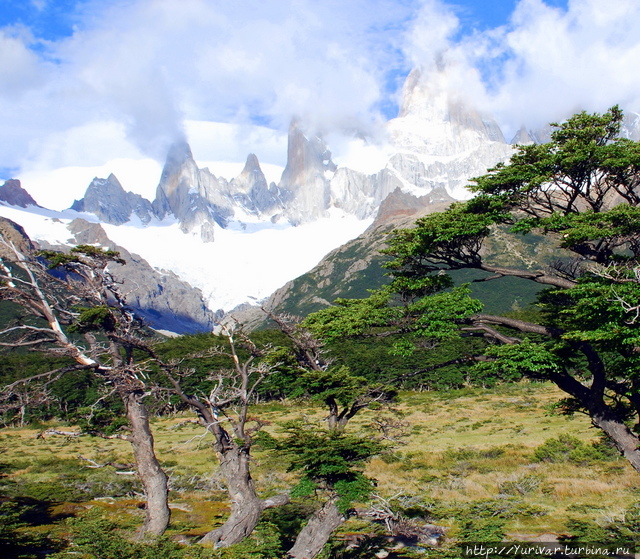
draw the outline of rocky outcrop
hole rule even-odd
[[[435,211],[439,209],[444,209],[454,201],[443,188],[435,189],[425,196],[417,197],[409,193],[405,193],[398,187],[383,201],[379,208],[376,218],[370,228],[374,230],[385,226],[394,225],[409,218],[415,218],[426,213],[430,210]]]
[[[0,216],[0,235],[6,242],[12,244],[21,254],[27,254],[31,252],[36,248],[22,227],[11,220]],[[7,258],[9,261],[15,259],[15,254],[11,248],[0,242],[0,258]]]
[[[535,143],[532,136],[528,131],[525,125],[523,124],[513,137],[510,143],[515,146],[518,145],[529,145]]]
[[[15,206],[25,208],[29,206],[34,206],[39,207],[38,205],[28,192],[22,188],[20,181],[15,179],[9,179],[0,188],[0,201],[12,206]]]
[[[199,170],[194,160],[190,148],[186,142],[173,144],[168,154],[156,193],[156,198],[153,203],[154,212],[159,219],[163,219],[168,215],[172,215],[179,221],[182,232],[199,234],[202,240],[206,242],[213,241],[214,222],[223,227],[227,225],[229,218],[233,216],[233,211],[229,206],[229,201],[222,193],[221,185],[216,177],[207,169]]]
[[[307,137],[302,130],[298,121],[294,120],[289,128],[287,163],[282,175],[279,185],[286,205],[285,215],[291,223],[295,225],[327,216],[331,201],[331,194],[330,181],[337,167],[331,159],[331,153],[322,139],[316,136]]]
[[[100,224],[88,222],[82,219],[76,219],[69,224],[68,228],[73,236],[72,244],[93,244],[119,252],[126,264],[122,265],[115,263],[109,265],[116,279],[122,282],[122,292],[126,294],[126,302],[147,324],[154,328],[182,334],[209,331],[214,327],[215,316],[207,307],[201,292],[180,279],[176,274],[170,271],[158,271],[153,268],[141,257],[112,242]],[[67,251],[68,247],[50,245],[41,241],[42,248],[49,248]]]
[[[396,152],[387,164],[387,168],[394,172],[403,183],[403,190],[415,189],[413,193],[420,195],[439,187],[444,188],[450,196],[456,199],[467,199],[471,195],[465,187],[471,177],[480,175],[498,162],[507,160],[513,154],[513,148],[506,143],[498,125],[492,118],[481,114],[453,88],[451,74],[451,69],[446,67],[427,76],[419,69],[414,69],[406,80],[399,117],[388,122],[387,129]]]
[[[129,222],[134,214],[145,224],[149,223],[153,215],[153,209],[151,203],[137,194],[125,191],[115,175],[110,174],[108,179],[94,178],[81,200],[76,200],[71,207],[74,211],[93,213],[102,221],[110,224],[119,225]]]
[[[253,154],[248,155],[244,168],[240,175],[232,180],[229,185],[231,195],[235,203],[250,213],[259,215],[272,213],[276,211],[281,211],[284,206],[284,202],[281,196],[280,190],[274,183],[268,184],[264,174],[261,169],[257,156]]]

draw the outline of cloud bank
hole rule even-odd
[[[427,2],[412,29],[405,49],[413,64],[428,67],[438,60],[454,65],[458,76],[458,87],[481,108],[497,117],[504,128],[514,130],[524,123],[531,127],[537,127],[580,110],[603,111],[616,103],[630,111],[640,111],[640,75],[634,70],[640,63],[640,4],[634,0],[620,0],[613,3],[605,3],[598,0],[569,0],[565,8],[551,6],[541,0],[519,0],[508,22],[498,28],[459,37],[460,23],[452,9],[441,2]]]
[[[170,142],[186,134],[185,121],[209,121],[260,124],[284,132],[294,115],[312,128],[327,134],[348,130],[370,135],[381,122],[393,116],[403,79],[413,67],[422,66],[425,77],[443,63],[455,67],[453,85],[478,107],[495,115],[508,132],[524,123],[534,128],[578,109],[601,111],[616,103],[630,110],[640,110],[640,5],[636,0],[618,0],[604,4],[599,0],[568,0],[564,7],[555,7],[541,0],[519,0],[509,20],[499,27],[476,32],[465,16],[463,0],[455,6],[439,0],[246,0],[242,2],[195,0],[134,0],[120,1],[86,0],[79,2],[73,15],[74,32],[56,39],[34,36],[35,30],[18,24],[0,29],[0,167],[29,169],[81,164],[97,166],[112,158],[149,156],[161,160]],[[216,161],[214,152],[201,157]]]

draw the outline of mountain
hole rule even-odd
[[[274,183],[268,184],[265,176],[260,166],[257,156],[254,154],[249,154],[244,167],[240,175],[230,181],[230,187],[231,195],[235,203],[251,214],[258,216],[277,210],[281,210],[284,206],[284,201],[282,198],[281,191]]]
[[[173,215],[179,220],[182,231],[186,233],[196,232],[204,242],[214,241],[214,222],[225,228],[234,213],[225,194],[226,180],[220,181],[206,169],[199,169],[194,160],[189,146],[185,143],[177,143],[172,146],[167,156],[153,204],[155,215],[162,220],[168,215]]]
[[[399,116],[386,124],[395,152],[385,167],[401,180],[403,190],[419,194],[424,194],[436,188],[443,188],[454,199],[466,199],[471,196],[466,187],[470,178],[485,173],[486,169],[501,161],[506,161],[513,152],[512,146],[507,144],[497,123],[489,116],[480,114],[467,99],[456,93],[451,82],[450,69],[445,68],[436,73],[425,76],[420,69],[413,69],[405,83]]]
[[[278,184],[268,184],[256,156],[249,153],[242,174],[230,180],[213,175],[207,168],[199,169],[187,142],[176,143],[169,150],[151,208],[149,202],[124,191],[113,175],[106,179],[95,179],[82,200],[75,203],[71,209],[93,213],[108,223],[121,224],[136,214],[145,225],[153,217],[162,220],[170,216],[177,220],[183,232],[196,235],[206,242],[214,242],[216,228],[226,229],[232,222],[244,222],[249,217],[263,221],[282,222],[295,226],[329,217],[332,209],[339,209],[362,220],[373,218],[384,199],[398,189],[419,197],[434,191],[442,192],[441,199],[464,199],[471,196],[465,188],[469,178],[483,173],[487,168],[507,159],[512,152],[496,122],[473,108],[472,103],[453,93],[448,68],[427,76],[418,68],[406,79],[399,116],[385,124],[391,156],[378,162],[379,170],[371,175],[343,166],[337,166],[328,147],[322,138],[305,128],[303,123],[294,118],[289,128],[286,166]]]
[[[125,191],[115,175],[111,174],[107,179],[94,178],[82,199],[74,201],[70,209],[80,212],[94,213],[102,222],[119,225],[129,222],[135,214],[143,223],[148,224],[153,215],[153,209],[151,203],[140,195]]]
[[[23,208],[27,208],[30,206],[38,207],[38,205],[28,192],[22,187],[19,180],[10,179],[0,186],[0,201],[10,205]]]
[[[142,258],[110,240],[101,225],[78,218],[70,222],[66,227],[70,235],[65,245],[51,243],[41,240],[37,243],[39,248],[66,251],[69,246],[88,244],[119,252],[125,264],[111,263],[110,268],[116,280],[122,283],[122,288],[128,306],[152,328],[177,333],[192,333],[212,330],[217,317],[208,309],[201,292],[183,281],[173,272],[155,270]]]
[[[169,151],[152,202],[125,190],[114,175],[93,179],[82,199],[75,201],[71,209],[57,214],[40,208],[17,181],[8,181],[0,190],[0,213],[21,223],[34,240],[62,246],[78,241],[66,228],[77,218],[102,226],[107,237],[136,259],[136,253],[149,264],[143,280],[138,281],[139,312],[159,312],[179,327],[187,313],[195,326],[211,323],[201,306],[200,298],[212,313],[226,312],[256,300],[264,300],[275,292],[267,304],[302,313],[341,296],[362,296],[383,276],[377,251],[384,241],[385,233],[394,227],[405,226],[422,213],[439,210],[454,201],[471,197],[466,187],[471,178],[508,159],[514,150],[493,118],[475,109],[473,100],[456,90],[451,68],[444,67],[430,73],[415,68],[405,81],[399,115],[384,125],[385,146],[373,152],[387,154],[369,162],[366,172],[344,165],[337,165],[325,140],[299,120],[293,120],[288,132],[287,160],[279,182],[268,182],[256,154],[249,154],[241,174],[230,179],[216,176],[206,167],[200,169],[187,142],[176,142]],[[200,291],[192,304],[175,303],[181,288],[169,289],[162,280],[170,272]],[[532,130],[523,125],[511,143],[541,142],[549,138],[551,127]],[[622,131],[627,138],[640,138],[640,116],[629,112]],[[156,295],[163,291],[166,302],[156,304]],[[105,242],[96,232],[94,243]]]

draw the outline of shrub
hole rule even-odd
[[[519,476],[505,481],[499,484],[499,490],[501,494],[518,496],[517,495],[522,496],[533,493],[541,489],[542,481],[543,481],[540,476],[533,474],[527,474],[525,475]]]
[[[598,461],[610,460],[612,456],[611,448],[601,441],[589,445],[572,435],[562,434],[555,438],[548,439],[541,445],[535,449],[533,457],[535,461],[542,462],[557,463],[570,462],[577,465],[588,465]]]
[[[24,518],[31,513],[35,512],[35,508],[10,501],[0,503],[0,548],[2,552],[2,557],[11,558],[9,557],[23,558],[40,557],[47,550],[59,549],[60,543],[53,540],[41,532],[28,530],[28,523]]]

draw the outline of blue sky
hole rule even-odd
[[[169,143],[184,134],[186,120],[262,124],[284,134],[293,115],[301,118],[312,129],[325,133],[347,132],[374,137],[381,123],[396,115],[403,80],[413,68],[421,67],[425,81],[444,63],[455,76],[455,82],[467,101],[498,120],[507,135],[524,123],[534,128],[581,109],[601,111],[618,102],[628,110],[640,111],[640,2],[634,0],[456,0],[70,0],[0,0],[0,168],[20,170],[84,164],[93,165],[132,153],[161,160]]]
[[[0,5],[0,27],[18,24],[28,26],[39,39],[54,40],[72,35],[75,29],[81,25],[81,16],[83,9],[90,6],[90,2],[86,0],[1,0]],[[458,12],[462,25],[468,30],[474,29],[483,30],[490,29],[506,24],[516,4],[516,0],[461,0],[450,4]],[[567,0],[546,0],[548,5],[566,8]]]
[[[47,40],[56,40],[73,34],[74,28],[77,21],[77,10],[82,4],[76,0],[35,1],[27,0],[3,0],[0,4],[0,26],[22,25],[30,29],[36,37]]]

